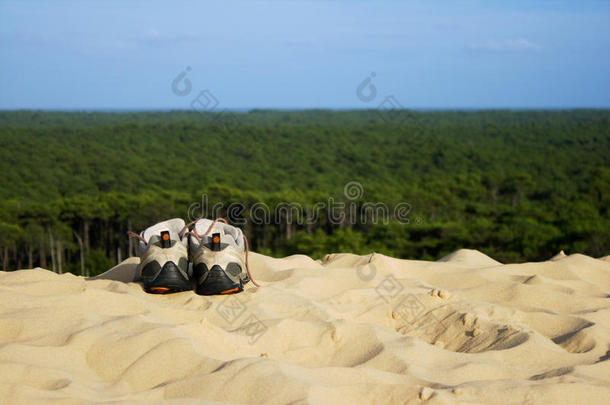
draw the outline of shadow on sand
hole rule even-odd
[[[127,283],[136,281],[136,274],[137,266],[141,260],[137,257],[130,257],[107,271],[103,273],[93,277],[88,278],[88,280],[94,280],[103,279],[119,281]]]

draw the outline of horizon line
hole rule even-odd
[[[371,111],[384,110],[377,108],[342,107],[338,108],[328,107],[252,107],[250,108],[228,108],[216,111],[200,111],[192,109],[176,108],[0,108],[0,112],[91,112],[112,113],[135,112],[192,112],[197,113],[220,114],[228,112],[237,113],[247,113],[253,111],[281,111],[285,112],[308,111],[329,111],[338,112]],[[520,106],[518,107],[418,107],[400,108],[390,109],[393,111],[419,111],[424,112],[447,111],[555,111],[578,110],[610,110],[610,106],[592,106],[588,107],[578,106],[562,106],[534,107]]]

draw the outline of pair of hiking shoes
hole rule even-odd
[[[161,294],[191,290],[200,295],[230,294],[243,291],[243,286],[251,280],[248,264],[248,242],[240,229],[227,224],[226,220],[219,218],[213,221],[208,219],[200,219],[187,224],[179,217],[155,224],[138,234],[130,232],[129,235],[139,239],[139,255],[141,260],[136,275],[143,284],[146,292]],[[253,279],[253,284],[259,286]]]

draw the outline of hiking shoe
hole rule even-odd
[[[137,278],[142,281],[146,292],[153,293],[168,293],[188,290],[192,290],[192,285],[188,273],[188,263],[187,238],[180,235],[185,224],[182,219],[176,218],[155,224],[139,234],[130,233],[130,236],[139,238],[139,255],[141,260],[137,270]]]
[[[193,265],[193,275],[195,282],[195,292],[200,295],[232,294],[243,291],[243,285],[250,281],[247,259],[248,248],[246,239],[240,229],[227,224],[225,219],[220,218],[213,221],[208,219],[201,219],[194,222],[189,236],[189,249],[191,261]]]

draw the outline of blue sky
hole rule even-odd
[[[0,0],[0,109],[187,109],[204,89],[217,101],[216,108],[375,108],[391,95],[404,108],[531,108],[610,107],[610,1],[320,1],[316,0],[254,1],[175,1]],[[181,97],[172,92],[172,81],[186,68],[192,91]],[[376,97],[357,97],[357,87],[371,74]],[[369,96],[371,86],[363,86]]]

